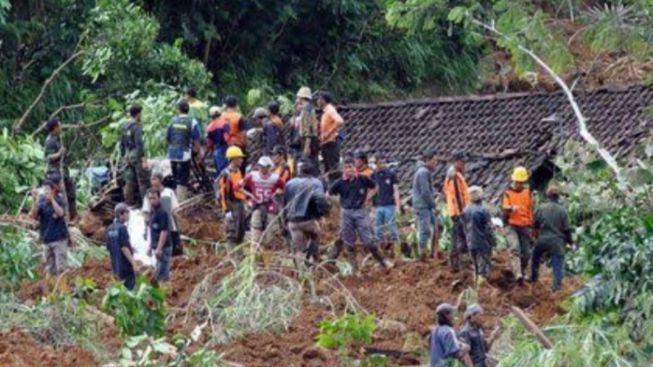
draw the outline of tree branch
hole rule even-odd
[[[563,91],[567,98],[575,115],[580,135],[599,155],[608,165],[611,168],[620,184],[625,184],[619,165],[613,155],[600,145],[599,141],[589,132],[587,128],[586,119],[582,113],[570,89],[564,80],[539,57],[532,51],[521,44],[517,44],[518,49],[529,56],[531,58],[550,75]],[[470,18],[473,23],[492,33],[505,39],[507,37],[495,28],[494,23],[491,25],[486,24],[473,18]]]
[[[52,113],[49,117],[49,119],[50,119],[56,116],[62,112],[66,110],[68,110],[87,107],[102,107],[98,105],[90,104],[90,105],[84,102],[80,102],[80,103],[63,106],[60,107]],[[47,125],[47,121],[45,121],[33,132],[30,134],[32,137],[38,134],[45,129]]]
[[[41,100],[44,96],[46,91],[49,86],[56,78],[66,66],[76,59],[84,53],[83,51],[78,51],[72,55],[59,66],[46,80],[41,88],[40,92],[32,103],[15,124],[13,128],[13,135],[17,134],[20,130],[32,111]]]

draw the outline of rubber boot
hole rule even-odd
[[[340,255],[342,251],[344,246],[344,241],[343,243],[342,239],[337,239],[334,243],[329,260],[331,260],[335,262],[335,260],[337,260]]]
[[[370,247],[370,252],[377,262],[387,270],[391,269],[394,265],[394,264],[385,258],[384,257],[381,253],[377,247],[372,247],[371,249]]]
[[[348,260],[352,268],[352,272],[355,276],[359,275],[359,270],[357,261],[356,256],[356,252],[354,248],[352,247],[353,248],[348,248],[347,251]]]

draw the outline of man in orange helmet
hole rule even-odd
[[[521,166],[515,168],[511,177],[512,183],[510,187],[504,194],[502,200],[502,208],[505,220],[508,226],[508,238],[512,254],[511,265],[513,271],[519,283],[523,283],[530,258],[532,243],[530,232],[533,224],[533,206],[532,195],[530,190],[525,186],[529,179],[529,175],[526,168]]]

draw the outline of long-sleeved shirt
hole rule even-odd
[[[534,226],[538,233],[537,242],[546,244],[552,247],[553,253],[562,253],[564,250],[564,244],[568,244],[572,243],[571,229],[567,212],[557,201],[549,201],[538,208],[535,214],[535,219]]]
[[[467,231],[466,231],[469,248],[473,250],[480,250],[492,248],[494,244],[494,234],[491,225],[491,216],[489,210],[483,205],[472,203],[464,209],[463,216],[465,222]]]
[[[314,107],[311,103],[307,103],[303,108],[299,116],[299,134],[302,139],[311,138],[317,138],[319,131],[319,124],[316,115]]]
[[[309,176],[301,176],[291,179],[287,184],[284,193],[284,199],[287,218],[289,222],[298,222],[313,219],[313,213],[309,212],[310,202],[313,195],[324,195],[324,187],[321,181],[316,178]]]
[[[433,186],[431,173],[424,163],[420,162],[419,164],[413,180],[412,191],[412,200],[413,208],[418,209],[431,209],[435,208],[435,194]]]
[[[278,117],[274,120],[270,119],[265,119],[263,126],[263,131],[262,136],[264,152],[265,155],[271,155],[274,147],[278,145],[284,145],[283,134],[283,123]]]
[[[144,155],[144,143],[141,125],[131,119],[120,124],[122,133],[120,141],[120,152],[123,157],[128,156],[132,160],[136,161],[137,159],[141,159]]]
[[[464,208],[469,204],[470,200],[469,190],[465,178],[460,172],[456,172],[455,168],[451,167],[448,172],[445,180],[443,189],[446,197],[448,212],[449,217],[457,217],[462,215]]]

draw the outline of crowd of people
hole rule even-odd
[[[255,109],[249,119],[241,114],[236,96],[225,97],[224,107],[208,106],[197,98],[195,91],[189,89],[176,106],[177,114],[170,122],[166,132],[167,156],[171,163],[172,189],[164,184],[164,174],[148,166],[141,123],[142,106],[133,105],[128,108],[128,119],[120,124],[123,190],[124,202],[115,206],[115,221],[106,231],[106,241],[115,275],[130,289],[134,286],[137,267],[126,225],[130,206],[142,205],[150,241],[148,254],[156,258],[155,281],[169,281],[171,257],[183,251],[176,220],[179,203],[189,198],[192,163],[210,161],[216,167],[215,196],[217,204],[224,214],[227,241],[234,248],[245,241],[246,231],[250,228],[250,241],[255,249],[265,248],[277,233],[285,236],[298,267],[308,268],[319,263],[322,232],[321,219],[328,214],[332,202],[338,199],[340,208],[340,233],[328,260],[336,260],[344,248],[354,273],[360,272],[356,258],[356,244],[360,243],[381,266],[389,270],[394,266],[388,257],[413,256],[425,261],[438,255],[442,222],[436,206],[437,191],[432,178],[440,163],[434,151],[425,150],[416,166],[409,198],[400,198],[400,178],[389,165],[393,158],[385,154],[357,150],[351,155],[341,156],[345,122],[328,93],[313,95],[307,86],[297,92],[294,112],[287,122],[282,120],[277,102]],[[501,199],[501,207],[512,253],[512,267],[519,283],[538,282],[540,264],[550,256],[553,269],[553,290],[560,289],[563,277],[565,245],[573,245],[567,212],[559,202],[560,190],[552,185],[546,192],[547,202],[535,210],[528,184],[529,174],[525,167],[515,167],[510,186]],[[482,285],[492,268],[492,252],[496,242],[491,215],[481,186],[468,186],[465,174],[466,152],[457,149],[452,154],[442,186],[446,204],[446,214],[452,222],[449,261],[452,272],[473,268],[478,286]],[[49,134],[45,143],[47,174],[43,192],[34,191],[33,217],[39,220],[47,272],[56,276],[64,271],[68,239],[67,218],[74,216],[75,188],[65,166],[66,151],[60,142],[61,122],[54,117],[47,124]],[[439,324],[431,338],[432,359],[462,357],[464,349],[451,329],[451,306],[444,305],[437,310]],[[484,366],[475,356],[487,347],[479,330],[481,306],[474,306],[465,315],[466,325],[460,335],[470,345],[475,366]],[[411,203],[417,229],[417,251],[401,246],[397,217],[406,202]],[[262,151],[258,161],[250,161],[248,130],[253,126],[259,127]]]

